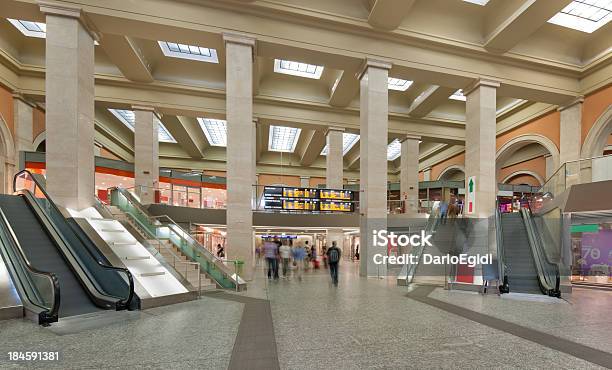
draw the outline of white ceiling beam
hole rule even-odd
[[[359,92],[360,83],[356,76],[356,71],[350,71],[344,70],[337,79],[331,91],[329,102],[330,105],[338,107],[347,107]]]
[[[413,117],[425,117],[438,106],[448,100],[448,99],[457,89],[433,85],[427,89],[412,102],[409,112],[409,115]]]
[[[175,139],[179,145],[183,147],[186,152],[193,158],[203,158],[205,150],[208,145],[207,141],[198,123],[196,118],[183,116],[179,117],[170,115],[162,115],[161,121]]]
[[[326,138],[324,132],[320,130],[310,130],[313,131],[304,138],[305,142],[305,146],[302,154],[300,160],[301,165],[305,166],[309,166],[318,158],[326,143]]]
[[[120,35],[106,34],[100,42],[100,46],[112,61],[119,69],[126,78],[133,81],[149,83],[154,81],[150,66],[142,51],[135,41],[129,37]]]
[[[411,8],[414,4],[416,0],[376,0],[371,10],[368,18],[368,22],[372,27],[383,30],[393,30],[399,27],[404,18],[409,12]]]
[[[499,53],[503,53],[511,49],[538,29],[543,25],[553,16],[569,4],[572,0],[507,0],[496,2],[497,6],[490,9],[489,14],[485,23],[485,40],[484,45],[488,50]]]

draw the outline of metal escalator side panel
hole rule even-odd
[[[0,253],[16,290],[21,298],[21,302],[26,312],[26,317],[35,317],[39,324],[46,326],[53,322],[57,322],[60,305],[60,287],[59,282],[55,274],[38,270],[32,266],[23,251],[2,209],[0,207]]]
[[[40,225],[50,238],[67,265],[83,288],[93,303],[97,306],[106,309],[115,308],[120,299],[116,297],[110,297],[101,292],[95,278],[84,269],[81,262],[69,243],[62,234],[58,227],[54,223],[33,196],[28,190],[23,190],[16,193],[24,199],[40,223]]]

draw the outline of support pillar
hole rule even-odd
[[[499,86],[498,82],[483,80],[479,80],[464,93],[467,97],[466,108],[466,156],[465,160],[466,176],[466,195],[465,214],[469,217],[486,218],[494,214],[496,201],[497,189],[495,157],[496,153],[496,90]],[[470,213],[467,196],[469,189],[469,177],[475,177],[475,197],[472,211]]]
[[[327,145],[328,149],[326,159],[326,187],[330,189],[343,189],[343,135],[344,129],[334,127],[330,127],[326,134]]]
[[[560,165],[569,161],[574,161],[580,159],[581,141],[581,127],[582,107],[584,99],[582,97],[575,100],[571,103],[558,109],[560,113]]]
[[[418,169],[419,159],[419,147],[420,137],[416,136],[406,136],[401,142],[400,178],[400,191],[401,199],[403,202],[403,208],[405,213],[412,214],[418,213],[418,198],[419,192],[418,181],[419,173]]]
[[[545,177],[546,175],[545,181],[547,181],[550,177],[556,170],[556,168],[554,168],[554,163],[552,155],[548,154],[544,156],[545,160]]]
[[[15,148],[18,156],[20,151],[32,151],[36,148],[33,148],[33,106],[28,102],[19,94],[13,94],[14,110],[14,116]]]
[[[255,172],[254,167],[255,144],[253,137],[253,61],[255,39],[241,35],[229,34],[223,34],[226,50],[226,100],[227,142],[227,253],[230,259],[236,259],[244,261],[242,277],[250,281],[253,277],[254,251],[254,240],[251,203],[253,179]]]
[[[428,168],[423,169],[423,181],[431,181],[431,167],[426,167]]]
[[[158,133],[159,129],[153,107],[134,106],[132,107],[135,117],[135,133],[134,137],[135,145],[135,182],[136,190],[142,204],[151,204],[155,203],[155,190],[158,186],[159,182],[159,146]]]
[[[94,205],[94,40],[98,37],[86,27],[84,18],[80,8],[71,5],[40,2],[40,11],[46,15],[46,72],[45,77],[46,99],[46,152],[47,190],[56,203],[65,207],[79,210]]]
[[[391,63],[369,59],[367,59],[359,76],[360,82],[360,132],[361,136],[360,145],[360,233],[361,237],[360,248],[360,276],[385,276],[388,270],[384,264],[378,265],[374,263],[373,258],[375,254],[387,254],[386,246],[374,247],[373,231],[387,229],[387,187],[388,165],[387,158],[388,134],[388,72],[391,67]]]
[[[306,188],[310,187],[310,177],[308,176],[300,176],[300,186],[302,187],[306,187]]]

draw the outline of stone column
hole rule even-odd
[[[328,248],[331,247],[333,242],[335,241],[337,246],[341,251],[343,255],[343,257],[347,257],[344,254],[345,251],[343,247],[344,235],[344,234],[341,228],[333,228],[331,229],[327,229],[326,240],[326,244]]]
[[[226,50],[226,108],[227,130],[227,229],[227,252],[230,259],[236,259],[244,261],[243,278],[251,280],[253,276],[254,252],[254,241],[251,202],[253,179],[255,171],[253,157],[255,153],[253,135],[253,61],[255,42],[253,38],[232,34],[223,34]]]
[[[427,168],[423,169],[423,181],[431,181],[431,167],[425,167]]]
[[[545,177],[546,175],[545,181],[547,181],[550,177],[556,170],[556,168],[554,168],[554,163],[552,155],[548,154],[544,156],[545,160],[545,172],[546,170]]]
[[[335,127],[330,127],[326,134],[326,138],[328,150],[326,158],[326,187],[332,189],[343,189],[343,135],[344,129]]]
[[[400,176],[400,198],[403,202],[404,212],[410,214],[414,214],[418,213],[418,200],[419,190],[418,183],[419,173],[418,169],[419,159],[419,147],[420,137],[416,136],[406,136],[401,142]]]
[[[252,140],[253,144],[252,167],[252,181],[253,186],[251,191],[252,195],[252,210],[257,209],[257,201],[259,194],[263,189],[258,189],[257,184],[258,184],[257,165],[257,130],[258,118],[252,117]]]
[[[494,214],[496,201],[497,189],[495,157],[496,153],[496,90],[499,86],[498,82],[483,80],[479,80],[464,92],[467,98],[466,107],[466,156],[465,160],[466,176],[466,195],[465,214],[469,217],[475,217],[486,218]],[[469,179],[472,175],[475,179],[475,204],[471,213],[468,208],[467,197],[469,189]]]
[[[32,151],[36,148],[33,148],[33,106],[28,102],[19,94],[13,94],[14,110],[14,117],[15,147],[17,154],[21,151]]]
[[[387,187],[388,165],[387,159],[388,133],[388,72],[391,67],[391,63],[369,59],[366,59],[359,77],[360,81],[360,132],[361,136],[360,145],[360,236],[360,276],[386,276],[386,265],[376,265],[373,260],[375,254],[387,254],[386,246],[375,247],[373,241],[373,231],[387,228]]]
[[[582,108],[584,99],[581,96],[569,104],[558,108],[560,115],[560,165],[569,162],[565,167],[565,172],[566,176],[565,183],[565,190],[574,184],[580,184],[582,175],[586,180],[586,176],[580,172],[588,172],[590,176],[590,165],[591,164],[574,162],[580,159],[581,143],[581,128]],[[580,169],[581,165],[589,168],[588,170]]]
[[[85,26],[86,22],[80,8],[64,4],[41,2],[40,9],[46,16],[46,71],[45,75],[46,101],[46,152],[47,190],[57,204],[65,207],[79,210],[93,205],[94,199],[94,40],[98,37]]]
[[[155,203],[155,190],[158,186],[159,180],[159,157],[158,122],[155,116],[153,107],[136,106],[132,106],[135,116],[135,132],[134,136],[135,148],[135,184],[136,190],[142,204],[150,204]]]
[[[300,176],[300,186],[302,187],[306,187],[306,188],[310,187],[310,176]]]

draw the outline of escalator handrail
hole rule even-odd
[[[168,219],[170,224],[178,228],[180,232],[173,230],[182,240],[189,244],[191,243],[184,237],[183,233],[190,235],[188,232],[177,223],[168,215],[150,216],[148,213],[129,191],[123,188],[113,187],[109,190],[115,190],[127,198],[126,199],[154,224],[154,221],[161,222],[157,219],[164,217]],[[211,257],[213,264],[222,270],[224,274],[230,278],[230,280],[234,280],[234,284],[242,284],[245,282],[237,274],[235,278],[232,276],[236,273],[227,267],[223,260],[222,260],[216,256],[203,246],[194,238],[192,238],[193,243],[198,250]]]
[[[416,270],[420,262],[424,252],[425,246],[420,246],[416,252],[417,259],[417,263],[413,264],[407,264],[406,273],[406,281],[408,284],[411,283],[416,273]],[[429,216],[425,226],[425,234],[432,234],[435,229],[437,219],[437,215],[432,212]]]
[[[501,219],[502,218],[500,209],[499,205],[499,201],[496,201],[496,214],[495,212],[496,231],[497,255],[499,279],[501,279],[501,285],[504,289],[503,288],[504,292],[508,292],[508,288],[507,269],[505,262],[505,256],[503,244],[503,227]]]
[[[560,271],[558,263],[550,261],[542,247],[540,238],[538,236],[535,230],[535,224],[531,216],[531,212],[529,208],[521,208],[521,214],[525,224],[531,249],[538,274],[538,279],[543,293],[553,296],[560,296]],[[547,274],[544,268],[544,263],[545,263],[552,267],[554,271],[555,282],[552,282],[547,279]]]
[[[50,318],[58,317],[60,305],[60,289],[59,280],[55,273],[42,271],[32,266],[29,260],[25,254],[5,214],[1,208],[0,210],[0,216],[2,227],[7,229],[10,236],[10,242],[14,244],[18,257],[21,259],[25,266],[32,274],[36,275],[45,276],[51,283],[53,295],[53,304],[51,308],[44,307],[30,301],[33,305],[47,310],[46,316]]]
[[[109,297],[119,298],[117,305],[121,308],[129,307],[130,304],[134,296],[135,283],[134,282],[133,276],[127,268],[112,266],[102,262],[86,247],[82,249],[85,249],[90,257],[103,269],[112,270],[125,274],[128,280],[129,292],[127,298],[117,297],[104,292],[100,292]],[[22,170],[15,175],[13,179],[13,190],[17,193],[17,180],[18,176],[25,173],[31,178],[52,207],[61,215],[63,215],[57,206],[52,200],[45,189],[31,172],[27,170]],[[83,245],[85,242],[81,236],[73,230],[71,225],[68,225],[79,240],[80,240]],[[27,189],[19,189],[29,192],[34,197],[36,196]],[[80,259],[76,258],[77,262]],[[66,244],[70,247],[69,243]]]

